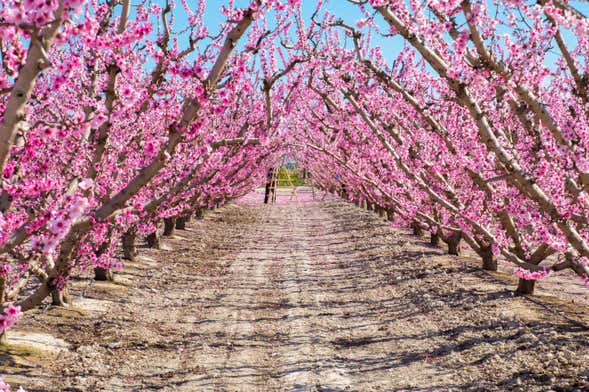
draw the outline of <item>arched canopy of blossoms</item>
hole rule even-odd
[[[316,2],[311,18],[304,18],[300,0],[255,0],[236,4],[230,0],[216,11],[226,19],[217,33],[210,33],[204,21],[206,3],[164,0],[133,5],[130,0],[9,0],[0,5],[0,174],[0,329],[12,325],[20,310],[30,309],[52,294],[58,302],[70,276],[81,269],[98,267],[108,269],[119,264],[118,244],[132,244],[136,235],[153,233],[159,220],[190,215],[195,210],[231,201],[265,182],[267,171],[287,155],[312,172],[315,184],[351,200],[373,204],[397,224],[431,232],[432,240],[444,240],[455,253],[463,240],[482,257],[484,269],[496,269],[498,256],[515,264],[521,292],[531,292],[535,280],[568,268],[581,279],[589,280],[589,64],[589,20],[573,3],[560,0],[486,2],[482,0],[444,1],[348,0],[361,17],[351,21],[331,12],[324,1]],[[177,23],[178,12],[186,16],[187,26]]]

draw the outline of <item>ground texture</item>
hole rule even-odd
[[[128,264],[113,284],[77,282],[73,290],[79,307],[67,310],[46,309],[26,317],[17,333],[49,332],[65,342],[51,354],[13,349],[0,355],[10,366],[2,368],[8,380],[33,390],[104,391],[197,391],[201,390],[238,391],[388,391],[395,390],[428,391],[468,390],[477,391],[589,391],[589,323],[586,303],[552,296],[515,297],[509,276],[481,272],[475,260],[445,256],[442,249],[429,247],[424,240],[393,229],[375,214],[340,201],[268,206],[230,205],[212,212],[166,241],[164,250],[141,249],[140,261]]]

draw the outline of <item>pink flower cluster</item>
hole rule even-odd
[[[15,306],[11,304],[6,308],[4,310],[4,315],[0,315],[0,333],[12,327],[21,316],[22,314],[20,306]]]
[[[9,384],[5,382],[1,377],[0,380],[0,392],[11,392],[11,388]],[[26,392],[26,390],[24,388],[20,387],[19,388],[16,392]]]
[[[519,267],[514,270],[514,275],[522,279],[529,280],[540,280],[550,276],[551,275],[553,271],[549,269],[546,269],[538,271],[532,271]]]
[[[53,235],[45,239],[43,249],[46,254],[51,254],[57,247],[63,238],[65,237],[74,221],[82,216],[85,210],[88,206],[88,199],[84,197],[76,197],[70,207],[68,215],[62,216],[57,216],[48,222],[48,229]],[[87,183],[83,186],[82,185],[86,181],[82,181],[80,187],[84,188],[92,186],[91,184]],[[40,246],[39,242],[36,246]]]
[[[6,278],[11,271],[12,269],[10,265],[5,263],[1,264],[0,265],[0,278]]]
[[[11,390],[10,385],[9,385],[6,383],[0,378],[0,392],[11,392]]]

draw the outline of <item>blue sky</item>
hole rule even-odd
[[[352,4],[346,0],[326,0],[323,9],[332,12],[349,24],[354,25],[357,20],[365,18],[358,6]],[[215,33],[219,31],[219,26],[227,19],[220,11],[221,6],[227,4],[227,0],[206,0],[205,23],[210,33]],[[399,37],[383,37],[377,34],[373,38],[373,45],[378,45],[382,47],[382,51],[389,65],[395,59],[398,53],[404,46],[403,40]],[[177,4],[175,12],[175,31],[184,29],[188,23],[187,17],[180,3],[180,0],[176,0]],[[303,15],[306,22],[309,22],[310,18],[316,7],[317,2],[314,0],[302,0]],[[589,1],[571,0],[570,4],[583,13],[589,16]],[[235,5],[240,8],[247,6],[252,0],[235,0]],[[192,9],[196,9],[201,0],[186,0],[189,5]],[[574,36],[565,31],[564,34],[565,39],[577,44]],[[157,4],[164,5],[166,0],[150,0]],[[555,51],[555,54],[550,56],[548,61],[554,61],[557,55]],[[138,0],[133,0],[133,4],[137,4]],[[383,22],[378,24],[384,25],[384,20]]]
[[[358,6],[348,2],[347,0],[328,0],[324,2],[323,10],[330,11],[349,24],[354,25],[357,20],[365,18]],[[214,34],[219,31],[219,26],[226,21],[225,17],[220,11],[221,6],[229,3],[225,0],[206,0],[205,17],[205,23],[210,33]],[[387,49],[385,52],[387,58],[391,60],[395,58],[397,53],[402,46],[402,40],[398,38],[385,38],[378,36],[374,40],[374,44],[378,44]],[[188,23],[187,16],[182,7],[179,0],[176,0],[176,9],[174,13],[175,21],[175,31],[184,29]],[[304,20],[309,23],[312,15],[315,10],[317,2],[313,0],[302,0],[302,5]],[[252,0],[235,0],[235,7],[242,8],[249,4]],[[192,9],[196,9],[201,0],[186,0]],[[164,6],[165,0],[152,0],[152,2]],[[137,0],[133,0],[134,5]]]

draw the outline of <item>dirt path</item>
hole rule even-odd
[[[458,390],[580,391],[589,389],[589,339],[587,309],[548,296],[537,302],[511,294],[513,289],[475,267],[465,259],[451,258],[406,233],[395,231],[374,215],[337,200],[319,203],[289,204],[268,207],[233,205],[215,211],[166,242],[173,250],[141,250],[142,260],[127,267],[119,276],[119,284],[94,284],[85,295],[105,309],[81,315],[48,312],[30,317],[22,324],[39,325],[68,342],[70,349],[43,367],[25,369],[9,378],[34,390],[109,391],[177,390],[182,391],[217,390],[237,391]]]

